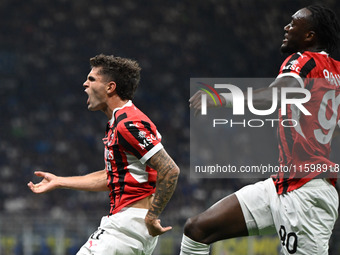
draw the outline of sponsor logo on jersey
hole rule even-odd
[[[138,128],[139,127],[138,123],[131,123],[130,122],[129,127],[137,127]]]
[[[105,149],[105,158],[108,160],[113,160],[114,158],[113,151],[106,148]]]
[[[301,68],[299,66],[299,62],[298,60],[294,60],[290,62],[285,66],[284,66],[282,70],[287,70],[296,71],[298,74],[301,70]]]
[[[148,146],[153,143],[153,142],[157,140],[157,138],[152,134],[148,135],[150,136],[145,136],[145,133],[144,135],[145,137],[143,138],[142,142],[139,143],[139,145],[143,151],[147,146]]]
[[[138,137],[143,139],[144,138],[146,137],[146,132],[144,131],[139,131],[138,136]]]

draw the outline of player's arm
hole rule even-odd
[[[253,106],[257,109],[269,109],[272,105],[272,98],[273,88],[276,87],[277,89],[277,95],[278,103],[280,103],[281,97],[281,87],[291,87],[302,88],[299,82],[296,77],[290,76],[284,76],[276,79],[271,83],[269,87],[260,88],[253,91],[253,99],[252,97]],[[194,94],[189,100],[189,106],[194,109],[196,114],[201,108],[201,95],[206,92],[200,90]],[[227,99],[223,96],[221,96],[222,107],[231,107],[232,105],[232,98],[231,93],[226,93],[228,94]],[[212,108],[221,107],[218,103],[216,107],[214,100],[209,96],[207,99],[207,107]],[[295,94],[289,94],[290,98],[299,97],[303,96],[297,93]],[[247,94],[248,93],[244,92],[245,96],[245,105],[247,102]],[[216,95],[211,95],[215,97],[215,100],[218,100]]]
[[[145,221],[147,227],[150,235],[155,236],[162,234],[170,230],[172,227],[162,227],[160,223],[159,216],[172,196],[177,184],[178,177],[180,172],[179,168],[165,150],[161,149],[146,162],[149,166],[157,171],[157,175],[156,190],[153,201],[149,210],[146,216]]]
[[[301,86],[299,82],[295,77],[289,76],[283,76],[285,77],[278,78],[273,81],[270,85],[269,87],[261,88],[257,89],[253,91],[253,96],[252,100],[253,106],[257,109],[267,109],[271,107],[272,105],[273,92],[273,88],[277,88],[277,101],[279,105],[281,101],[281,88],[285,87],[286,89],[287,87],[294,88],[301,88]],[[289,98],[298,98],[304,95],[297,93],[290,93],[286,95]],[[245,100],[247,100],[247,96],[245,94]]]
[[[86,175],[80,176],[65,177],[57,176],[51,173],[39,171],[35,171],[35,175],[43,178],[41,182],[35,184],[31,182],[28,183],[28,187],[35,193],[44,193],[56,189],[60,188],[80,190],[87,191],[104,191],[109,190],[107,186],[107,177],[106,170],[101,170]]]

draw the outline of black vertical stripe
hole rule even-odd
[[[302,78],[306,78],[307,76],[316,66],[315,60],[312,58],[301,68],[300,75]]]
[[[279,190],[282,186],[283,192],[281,193],[285,193],[287,191],[288,187],[288,183],[286,182],[286,178],[283,178],[283,181],[282,183],[280,182],[282,179],[280,176],[280,173],[278,173],[278,177],[274,180],[276,180],[276,189],[279,194]],[[286,165],[288,162],[287,156],[284,148],[282,143],[282,139],[280,133],[281,133],[278,129],[278,136],[279,145],[281,148],[281,150],[283,158],[283,165]]]
[[[282,194],[286,194],[289,186],[288,182],[288,178],[284,178],[282,184]]]
[[[110,208],[111,206],[110,213],[111,215],[116,206],[116,199],[114,191],[115,186],[111,180],[110,186],[111,184],[112,190],[110,193],[110,196],[113,201],[113,202],[110,203]],[[114,176],[110,177],[113,178],[113,177]]]
[[[277,137],[279,148],[280,153],[281,151],[280,158],[280,164],[286,164],[287,160],[287,157],[284,150],[282,142],[281,134],[280,130],[280,126],[278,126],[277,129]],[[275,184],[277,192],[279,193],[280,183],[280,172],[278,172],[276,177],[275,180]]]
[[[141,122],[147,130],[151,133],[152,133],[152,131],[150,123],[145,121],[141,121]]]
[[[278,139],[279,145],[281,148],[281,150],[283,158],[283,163],[286,164],[287,164],[287,157],[285,153],[284,148],[282,143],[282,139],[280,133],[279,126],[278,128]]]
[[[106,134],[109,132],[110,128],[110,122],[108,122],[106,126]]]
[[[115,119],[113,127],[113,129],[116,128],[116,127],[120,121],[126,118],[127,118],[127,114],[125,113],[124,113],[120,115],[116,118]],[[116,111],[115,115],[117,113]]]
[[[111,199],[110,206],[111,207],[110,212],[111,213],[115,207],[116,203],[115,192],[114,194],[115,185],[113,181],[114,177],[114,176],[112,172],[113,171],[108,171],[109,177],[108,176],[109,182],[109,186],[111,187],[111,191],[109,196],[110,196]],[[113,203],[112,201],[113,199]]]
[[[291,64],[292,61],[296,60],[301,57],[301,55],[297,53],[296,53],[294,54],[293,54],[289,60],[287,62],[286,66]]]
[[[126,174],[126,170],[124,169],[125,165],[123,158],[119,150],[119,145],[117,144],[115,144],[111,147],[113,147],[114,157],[116,163],[118,175],[118,182],[120,185],[120,198],[119,198],[120,200],[124,191],[125,186],[125,182],[124,182]]]
[[[292,155],[293,145],[294,141],[292,135],[291,127],[283,127],[285,136],[285,140],[288,147],[290,157]],[[283,120],[288,120],[288,118],[284,117],[283,116]]]
[[[142,156],[137,149],[136,149],[124,138],[122,134],[119,133],[121,132],[117,132],[117,133],[119,144],[123,146],[126,150],[130,152],[139,159],[142,157]],[[131,121],[130,123],[132,123]]]

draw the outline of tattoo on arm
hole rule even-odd
[[[157,179],[155,196],[151,207],[148,212],[148,216],[155,218],[157,218],[163,210],[166,205],[170,199],[176,187],[179,173],[179,168],[172,159],[163,148],[153,156],[151,157],[147,163],[149,166],[157,171]]]

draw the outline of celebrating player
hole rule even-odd
[[[242,236],[271,234],[276,232],[281,239],[282,254],[298,254],[313,255],[328,254],[328,244],[338,213],[338,196],[335,186],[339,166],[329,160],[331,138],[339,120],[338,108],[340,103],[340,62],[334,60],[328,55],[338,46],[340,31],[339,24],[335,15],[330,9],[317,5],[313,5],[299,10],[293,15],[290,23],[284,27],[284,39],[281,46],[281,52],[291,54],[283,63],[276,79],[269,87],[254,91],[253,98],[253,104],[258,107],[271,107],[272,88],[276,87],[279,95],[282,87],[301,87],[310,91],[311,99],[303,105],[312,115],[300,114],[299,109],[291,105],[287,105],[287,115],[281,114],[281,108],[279,112],[279,120],[290,119],[296,120],[297,125],[288,127],[278,126],[279,154],[279,162],[281,166],[297,166],[302,172],[279,173],[274,177],[245,187],[233,194],[223,199],[204,212],[188,220],[185,225],[181,248],[181,254],[208,254],[210,244],[219,240]],[[190,99],[190,106],[196,110],[200,109],[200,91]],[[324,171],[310,171],[312,167],[322,166]],[[225,105],[233,105],[227,96],[223,99]],[[213,102],[208,102],[209,106],[214,106]]]
[[[35,172],[36,175],[44,179],[38,184],[28,183],[29,188],[35,193],[42,193],[58,188],[65,188],[89,191],[110,191],[110,211],[109,216],[104,216],[98,229],[79,250],[78,255],[95,254],[107,255],[112,254],[151,254],[157,244],[157,236],[169,231],[172,227],[163,227],[158,218],[174,192],[179,174],[179,168],[167,153],[161,143],[161,137],[152,121],[136,107],[131,101],[139,83],[141,69],[136,61],[128,59],[100,54],[90,59],[90,63],[92,68],[83,85],[88,96],[88,109],[92,111],[103,111],[109,119],[106,130],[106,134],[103,140],[105,148],[105,169],[82,176],[62,177],[46,172]]]

